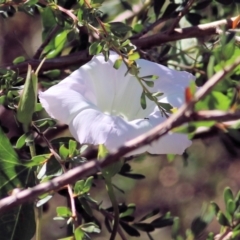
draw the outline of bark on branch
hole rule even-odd
[[[203,112],[195,113],[193,110],[194,105],[208,94],[216,84],[222,80],[228,74],[236,68],[240,63],[240,57],[231,65],[226,67],[222,70],[215,74],[212,78],[207,81],[203,87],[199,89],[192,100],[185,104],[174,114],[169,117],[166,121],[144,134],[132,140],[125,143],[124,145],[114,152],[110,153],[106,158],[101,161],[93,160],[86,163],[81,166],[79,166],[48,182],[40,184],[32,188],[27,189],[0,200],[0,213],[6,211],[27,201],[32,201],[42,194],[53,190],[57,190],[66,185],[93,174],[99,171],[103,168],[118,161],[123,156],[133,151],[158,139],[166,134],[173,129],[192,120],[196,121],[197,120],[222,120],[226,121],[239,119],[240,113],[238,112],[233,113],[229,112],[226,113],[213,111],[208,111],[203,114]]]
[[[178,40],[190,38],[200,38],[207,37],[211,35],[222,33],[219,27],[225,27],[226,30],[232,28],[232,22],[238,17],[234,17],[230,19],[225,19],[209,23],[191,27],[179,29],[179,28],[175,29],[171,34],[165,33],[160,33],[149,36],[142,38],[136,39],[132,39],[132,43],[140,49],[145,49],[150,48],[154,46],[158,46],[165,43]],[[79,67],[81,66],[90,60],[92,56],[89,56],[88,52],[85,49],[84,51],[76,52],[69,55],[52,59],[46,60],[40,70],[40,72],[53,69],[64,69],[76,65]],[[34,59],[30,59],[20,64],[5,66],[1,66],[0,68],[6,68],[14,70],[18,70],[20,74],[26,74],[29,63],[34,70],[40,65],[41,60]]]

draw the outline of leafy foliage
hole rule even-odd
[[[86,155],[91,146],[82,146],[71,138],[62,138],[57,134],[62,131],[62,126],[45,114],[37,98],[38,87],[45,89],[55,84],[67,74],[86,62],[94,55],[102,53],[108,62],[110,49],[120,54],[114,65],[115,70],[124,65],[127,73],[132,74],[142,87],[140,102],[143,109],[147,109],[147,104],[153,101],[166,118],[177,110],[167,103],[157,100],[165,93],[151,91],[157,78],[155,75],[141,76],[136,60],[143,58],[180,70],[187,70],[196,76],[196,81],[185,90],[185,102],[193,101],[196,88],[204,86],[213,75],[236,62],[240,55],[238,30],[239,16],[224,26],[215,26],[214,31],[193,27],[206,23],[210,24],[215,21],[238,15],[239,0],[162,1],[158,0],[146,1],[105,0],[53,1],[40,1],[36,0],[24,1],[1,1],[0,3],[0,18],[7,18],[16,15],[18,11],[32,16],[32,22],[40,16],[42,24],[42,44],[37,50],[32,58],[20,54],[12,57],[12,65],[6,68],[3,64],[0,70],[0,104],[3,110],[0,114],[0,197],[2,199],[19,191],[50,181],[56,177],[61,176],[78,166],[83,166],[91,160],[104,158],[108,153],[103,149],[93,156]],[[210,207],[197,217],[190,214],[192,221],[187,230],[181,224],[181,219],[167,211],[161,211],[157,208],[151,211],[141,218],[137,207],[134,203],[118,202],[116,206],[105,207],[101,200],[92,197],[92,193],[107,179],[112,181],[115,192],[126,192],[115,179],[143,181],[149,177],[132,169],[135,163],[141,164],[142,160],[134,156],[130,158],[124,158],[116,164],[103,169],[98,169],[97,173],[64,186],[57,191],[71,201],[68,206],[56,206],[56,215],[55,220],[66,221],[71,230],[66,239],[94,239],[105,227],[112,237],[117,214],[119,214],[119,223],[117,230],[120,236],[124,233],[132,237],[142,237],[144,233],[150,240],[155,238],[153,232],[163,228],[170,228],[172,239],[197,239],[207,232],[207,228],[214,216],[221,227],[218,232],[208,233],[206,239],[220,239],[229,233],[229,239],[238,239],[240,235],[239,211],[240,207],[240,191],[235,196],[229,187],[225,188],[223,196],[225,211],[221,210],[217,203],[212,202]],[[0,220],[1,239],[26,240],[31,239],[35,233],[34,205],[41,210],[50,200],[56,192],[47,190],[33,203],[25,203],[1,215]],[[213,88],[202,100],[197,102],[191,111],[198,112],[213,110],[230,113],[238,112],[240,104],[239,83],[240,67],[238,66]],[[239,128],[239,121],[227,123],[214,120],[199,121],[193,118],[188,124],[174,129],[174,132],[189,134],[189,138],[197,138],[202,129],[211,133],[215,133],[230,155],[237,158],[240,141]],[[11,111],[13,124],[9,126],[5,120],[4,111]],[[183,33],[189,28],[194,32],[202,31],[202,34],[190,35],[191,39]],[[186,152],[183,157],[186,165],[191,155]],[[148,47],[141,48],[141,42],[149,41]],[[4,47],[2,61],[9,54]],[[182,38],[176,38],[174,34],[182,32]],[[175,29],[184,28],[183,32]],[[168,156],[172,161],[175,156]],[[15,130],[13,138],[10,133]],[[99,214],[103,217],[104,221],[99,218]],[[53,131],[58,133],[50,136]]]

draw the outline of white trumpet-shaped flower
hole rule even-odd
[[[146,109],[141,108],[140,99],[143,90],[136,78],[130,74],[125,75],[127,70],[124,64],[117,70],[112,67],[119,56],[115,53],[111,52],[108,62],[106,63],[102,54],[93,57],[91,61],[84,65],[58,84],[39,94],[40,102],[50,116],[68,125],[71,133],[75,139],[81,143],[97,145],[104,144],[109,151],[115,150],[126,142],[148,131],[166,119],[153,101],[147,100],[147,105]],[[187,72],[173,70],[161,65],[145,60],[141,59],[136,61],[137,65],[141,68],[139,76],[157,75],[158,79],[154,81],[154,87],[147,87],[150,92],[162,92],[164,94],[158,98],[158,101],[171,104],[174,107],[178,107],[184,102],[184,90],[195,77]],[[155,154],[182,154],[186,148],[191,145],[191,141],[183,134],[171,133],[150,144],[134,152],[135,155],[146,151]]]

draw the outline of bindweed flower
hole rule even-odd
[[[70,131],[74,138],[82,144],[91,144],[95,145],[104,144],[109,151],[115,150],[126,142],[146,132],[166,120],[166,119],[154,102],[147,99],[147,104],[146,109],[141,108],[140,99],[143,90],[135,76],[128,74],[125,76],[127,69],[124,64],[117,70],[112,67],[119,56],[111,51],[108,62],[106,63],[102,54],[93,57],[91,61],[84,65],[58,84],[39,94],[40,102],[50,116],[68,125]],[[171,104],[174,107],[179,107],[184,101],[184,90],[195,77],[187,72],[173,70],[161,65],[142,59],[135,61],[140,69],[139,77],[153,75],[160,77],[154,83],[153,87],[146,86],[150,92],[162,92],[164,94],[158,98],[158,101]],[[170,133],[149,145],[135,151],[134,154],[138,154],[146,151],[153,154],[182,154],[186,148],[190,146],[191,142],[185,134]]]

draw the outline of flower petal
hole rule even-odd
[[[126,141],[130,140],[147,131],[151,129],[151,126],[148,121],[144,119],[140,119],[129,122],[126,121],[122,118],[117,116],[113,116],[105,114],[97,110],[91,109],[87,109],[82,111],[73,119],[69,125],[70,132],[72,133],[73,137],[77,139],[81,143],[88,143],[96,145],[100,144],[104,144],[108,150],[112,151],[123,145]]]
[[[114,116],[110,116],[93,109],[86,109],[79,113],[72,121],[69,126],[70,131],[74,137],[81,143],[88,143],[96,145],[100,144],[104,144],[109,151],[113,151],[122,146],[126,142],[133,139],[138,136],[148,131],[165,120],[161,115],[160,111],[153,113],[155,114],[150,115],[148,119],[139,119],[128,122],[120,117]],[[166,154],[170,153],[175,154],[182,154],[185,149],[191,145],[191,141],[189,141],[186,135],[180,134],[171,133],[168,135],[163,137],[159,140],[155,141],[152,145],[145,146],[130,153],[126,156],[138,154],[142,153],[146,151],[153,154]]]
[[[68,124],[72,134],[80,143],[97,144],[105,144],[109,151],[113,151],[128,141],[144,133],[165,120],[153,102],[148,100],[146,110],[142,109],[140,102],[140,97],[142,93],[142,88],[135,77],[129,74],[125,75],[127,70],[124,64],[117,70],[112,67],[118,57],[118,55],[111,52],[109,60],[106,63],[102,54],[95,56],[91,61],[72,73],[71,75],[56,85],[44,92],[39,94],[40,101],[50,116],[64,123]],[[140,72],[140,76],[153,75],[159,76],[159,79],[154,81],[154,87],[148,87],[149,91],[155,92],[159,91],[164,93],[160,101],[169,103],[175,107],[179,107],[183,102],[184,97],[183,94],[185,88],[194,77],[189,73],[172,70],[158,64],[143,60],[138,60],[137,64],[141,67]],[[137,154],[146,151],[157,154],[170,153],[181,154],[191,144],[186,135],[171,133],[150,145],[137,150],[133,154]],[[150,119],[143,119],[146,117]]]
[[[151,144],[147,150],[149,153],[154,154],[177,154],[182,155],[183,153],[192,143],[188,138],[187,135],[175,133],[171,133],[171,132],[166,135],[155,141]]]
[[[96,106],[81,95],[78,91],[71,89],[71,85],[70,85],[66,83],[62,83],[54,86],[48,89],[47,91],[39,93],[39,98],[41,103],[43,107],[47,112],[50,116],[62,122],[62,123],[69,124],[70,122],[77,114],[85,109],[96,109]]]

